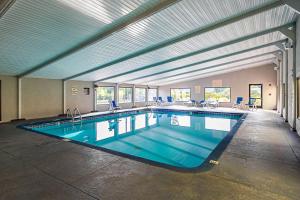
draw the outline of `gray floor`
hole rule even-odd
[[[294,132],[290,132],[287,126],[276,113],[259,111],[249,114],[245,121],[219,160],[220,164],[206,172],[192,173],[182,173],[156,167],[116,156],[86,147],[66,142],[15,128],[15,124],[0,124],[0,199],[76,199],[165,199],[210,199],[214,200],[221,199],[300,199],[300,140]]]

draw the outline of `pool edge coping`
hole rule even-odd
[[[62,121],[66,120],[66,118],[62,118],[55,120],[51,120],[35,122],[19,124],[16,127],[27,131],[32,133],[36,133],[61,140],[61,141],[68,142],[88,147],[93,149],[102,151],[108,153],[140,162],[154,166],[176,171],[181,172],[202,172],[210,170],[215,166],[210,163],[211,160],[218,160],[221,156],[242,124],[248,114],[246,113],[241,113],[219,112],[221,111],[215,112],[209,112],[197,110],[187,110],[165,109],[161,109],[164,111],[190,112],[197,113],[221,114],[230,115],[230,114],[235,115],[239,115],[241,116],[236,123],[228,133],[214,149],[205,160],[205,161],[198,166],[197,167],[189,168],[172,166],[167,164],[132,155],[113,150],[108,149],[103,147],[96,146],[82,142],[73,140],[65,141],[66,138],[45,133],[41,131],[35,130],[25,127],[29,125],[42,124],[51,121],[55,122]],[[115,113],[106,113],[98,115],[98,117],[109,116],[114,114],[127,113],[131,111],[127,111]],[[148,111],[150,108],[145,108],[137,111]],[[160,108],[155,108],[155,110],[160,110]],[[138,110],[133,110],[136,111]]]

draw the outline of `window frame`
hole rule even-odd
[[[155,90],[156,90],[156,96],[155,96],[157,100],[158,96],[158,88],[148,88],[147,94],[147,98],[148,102],[154,102],[153,97],[150,101],[149,96],[149,90],[152,90],[150,89]]]
[[[229,102],[222,102],[218,101],[218,103],[231,103],[232,102],[232,98],[231,89],[233,88],[229,87],[224,87],[226,86],[222,87],[204,87],[204,100],[207,101],[205,93],[205,90],[208,88],[229,88],[230,89]]]
[[[127,103],[133,103],[134,93],[133,94],[134,90],[133,92],[133,87],[128,87],[124,86],[126,87],[119,87],[118,90],[118,101],[119,99],[118,103],[122,104]],[[125,88],[126,89],[127,88],[131,89],[131,101],[129,102],[121,102],[120,99],[120,89],[122,89]]]
[[[115,86],[98,86],[94,89],[96,89],[96,99],[95,97],[96,101],[96,105],[101,105],[105,105],[109,104],[109,99],[107,103],[100,103],[98,104],[97,101],[97,97],[98,93],[97,92],[97,88],[101,88],[99,87],[106,88],[113,88],[113,99],[111,100],[115,100]]]
[[[187,102],[191,101],[192,97],[192,95],[191,88],[170,88],[170,95],[172,98],[171,91],[172,93],[172,89],[185,89],[189,90],[190,95],[190,99],[188,100],[177,100],[174,98],[173,98],[175,102]]]
[[[135,88],[134,95],[134,102],[140,103],[145,102],[146,102],[147,98],[147,93],[146,88],[142,87],[135,87],[134,90]],[[136,89],[143,89],[145,92],[145,97],[144,95],[145,99],[144,101],[138,101],[136,100],[136,96],[137,92],[136,94]]]

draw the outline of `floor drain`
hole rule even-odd
[[[209,163],[214,165],[218,165],[219,163],[219,161],[211,160],[210,159]]]

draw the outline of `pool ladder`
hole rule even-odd
[[[70,108],[69,107],[66,111],[67,118],[71,118],[73,123],[77,122],[81,122],[82,120],[82,116],[78,108],[76,106],[73,110],[73,113],[72,113]]]

